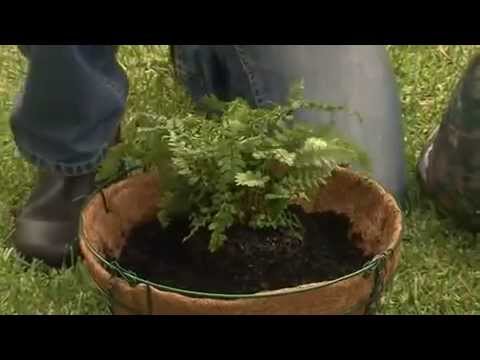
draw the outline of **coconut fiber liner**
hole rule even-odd
[[[170,288],[138,278],[124,270],[120,271],[106,259],[118,259],[132,230],[154,219],[159,207],[158,201],[161,190],[157,177],[147,174],[135,175],[113,185],[92,197],[83,211],[80,229],[80,246],[86,267],[97,285],[110,298],[112,313],[119,315],[177,315],[287,315],[362,314],[373,313],[385,286],[391,279],[399,263],[402,226],[402,216],[395,199],[376,183],[346,169],[338,169],[325,187],[320,190],[315,202],[302,205],[307,213],[332,211],[346,215],[353,221],[352,232],[361,235],[352,237],[354,241],[360,241],[357,246],[374,259],[357,272],[333,281],[305,285],[298,287],[248,295],[208,294]]]

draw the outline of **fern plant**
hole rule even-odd
[[[158,215],[159,220],[167,227],[172,217],[189,215],[192,230],[185,240],[189,239],[200,229],[207,228],[211,233],[209,249],[213,252],[221,248],[227,238],[227,230],[235,224],[247,226],[256,229],[284,229],[301,238],[301,225],[289,206],[297,199],[307,200],[324,184],[337,166],[366,160],[362,153],[346,142],[334,136],[329,129],[310,126],[295,120],[295,115],[299,110],[322,111],[341,111],[341,108],[323,105],[303,100],[298,88],[286,104],[271,106],[267,108],[251,108],[243,99],[225,104],[213,98],[206,99],[196,110],[183,94],[177,95],[178,107],[170,106],[171,113],[156,117],[144,118],[142,122],[135,125],[135,136],[129,139],[117,153],[113,153],[106,167],[114,168],[113,163],[127,154],[147,164],[150,169],[156,170],[161,179],[163,196],[162,209]]]

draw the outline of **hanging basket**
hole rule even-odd
[[[339,169],[324,188],[320,190],[315,202],[302,205],[307,213],[316,212],[334,212],[348,216],[352,222],[352,232],[362,236],[352,236],[352,241],[358,241],[357,246],[374,259],[358,271],[333,281],[305,285],[297,287],[253,294],[238,295],[202,293],[183,289],[177,289],[150,282],[126,271],[107,259],[118,259],[133,229],[152,221],[158,212],[161,188],[156,177],[147,174],[135,175],[108,188],[93,197],[84,210],[80,230],[80,245],[85,264],[97,285],[109,297],[113,314],[190,315],[309,315],[370,314],[374,312],[385,287],[392,278],[399,263],[402,226],[402,216],[395,199],[376,183],[345,169]]]

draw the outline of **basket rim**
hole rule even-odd
[[[328,287],[347,280],[376,270],[379,266],[383,266],[384,262],[390,258],[400,245],[403,226],[402,216],[400,214],[400,226],[394,234],[393,239],[386,250],[382,253],[378,254],[371,260],[358,270],[339,278],[333,280],[307,284],[286,288],[249,294],[230,294],[214,293],[183,289],[164,285],[144,279],[121,267],[108,260],[92,245],[83,232],[84,225],[83,216],[80,217],[79,236],[79,240],[85,244],[87,249],[92,253],[94,257],[111,276],[120,280],[128,281],[128,286],[133,287],[143,285],[151,287],[158,290],[190,297],[199,298],[206,298],[214,300],[231,300],[268,298],[302,293]],[[374,180],[370,178],[365,178],[358,174],[346,169],[342,169],[338,171],[352,173],[371,184],[386,197],[386,201],[391,200],[397,210],[401,213],[397,202],[391,194],[386,191]],[[94,193],[89,197],[83,209],[87,209],[94,197],[98,196],[98,193]],[[114,273],[121,274],[122,278],[118,277]],[[140,176],[137,173],[131,177]],[[123,180],[127,182],[128,178]]]

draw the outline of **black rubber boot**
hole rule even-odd
[[[72,266],[78,251],[77,235],[81,210],[86,198],[93,192],[95,181],[95,173],[76,177],[67,177],[63,175],[43,172],[39,177],[38,183],[26,205],[17,219],[15,232],[13,236],[13,243],[16,249],[29,261],[35,259],[41,260],[52,267]]]

